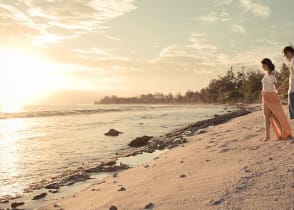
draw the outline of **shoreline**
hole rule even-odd
[[[75,183],[87,182],[92,179],[94,175],[106,173],[106,176],[120,172],[130,168],[128,164],[121,164],[118,160],[122,158],[133,157],[147,153],[152,154],[159,150],[171,149],[187,142],[186,137],[194,135],[197,131],[200,134],[205,132],[205,128],[212,126],[218,125],[226,122],[231,119],[241,116],[246,115],[257,110],[251,106],[240,108],[238,110],[228,113],[219,115],[215,115],[215,117],[197,122],[175,130],[162,136],[158,137],[153,137],[149,143],[146,146],[137,148],[129,148],[126,150],[107,161],[102,162],[95,167],[85,168],[81,167],[77,169],[71,171],[67,171],[63,174],[53,178],[50,182],[46,181],[34,184],[29,188],[25,190],[30,194],[37,194],[34,196],[39,196],[42,198],[36,199],[41,201],[44,198],[40,195],[44,194],[45,200],[51,196],[46,196],[53,193],[56,195],[61,194],[58,190],[62,187],[69,188],[77,184]],[[21,202],[23,197],[15,199],[6,198],[7,203],[13,203]],[[45,196],[44,193],[45,189],[47,191]],[[3,198],[2,201],[6,201]],[[28,198],[31,196],[27,196]]]
[[[261,142],[264,133],[262,111],[257,111],[250,114],[235,118],[225,123],[207,128],[207,132],[187,137],[189,143],[172,149],[146,164],[124,171],[114,176],[108,176],[101,182],[97,182],[73,195],[38,209],[42,210],[103,210],[107,209],[132,210],[140,209],[151,210],[176,210],[183,209],[187,210],[202,209],[214,210],[219,209],[238,209],[259,210],[294,209],[293,199],[294,191],[294,141],[277,141]]]

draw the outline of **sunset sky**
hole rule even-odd
[[[233,65],[237,71],[243,66],[253,69],[259,67],[260,60],[264,57],[271,57],[279,67],[284,60],[281,52],[283,47],[294,40],[294,0],[132,0],[0,0],[0,43],[1,66],[0,70],[1,96],[0,101],[15,103],[29,103],[46,95],[55,94],[62,98],[70,98],[67,103],[84,103],[95,100],[95,96],[99,97],[109,94],[128,96],[152,92],[175,93],[189,90],[198,90],[207,85],[211,79],[223,73]],[[23,99],[16,99],[17,94],[23,95]]]

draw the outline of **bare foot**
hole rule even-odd
[[[270,138],[268,137],[264,137],[262,141],[264,141],[265,142],[270,140]]]

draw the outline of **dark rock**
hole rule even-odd
[[[32,200],[38,200],[45,197],[46,195],[47,197],[47,193],[42,193],[38,195],[37,195],[32,198]]]
[[[269,160],[273,160],[272,156],[271,158],[270,156]]]
[[[23,202],[15,202],[11,203],[11,208],[13,209],[18,208],[16,207],[26,204]]]
[[[180,178],[185,178],[186,176],[187,175],[184,174],[180,175]]]
[[[110,136],[119,136],[119,134],[123,133],[114,129],[111,129],[106,133],[103,135]]]
[[[138,137],[130,142],[128,145],[131,147],[140,147],[144,146],[148,144],[149,140],[153,138],[153,136],[144,136],[142,137]]]
[[[151,210],[156,206],[152,203],[147,204],[144,208],[144,210]]]
[[[123,187],[122,187],[117,190],[119,191],[125,191],[127,190]]]
[[[111,210],[117,210],[119,209],[115,206],[112,206],[108,209]]]
[[[59,184],[54,183],[47,185],[43,188],[48,189],[58,189],[61,188],[57,185]]]

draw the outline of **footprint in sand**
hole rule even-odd
[[[213,146],[206,146],[205,149],[209,149]]]
[[[246,136],[245,136],[244,140],[249,140],[253,138],[259,136],[256,134],[251,134]]]
[[[223,148],[223,149],[218,152],[220,153],[224,153],[230,151],[230,149],[228,148]]]
[[[227,147],[227,144],[223,144],[218,147],[221,148]]]

